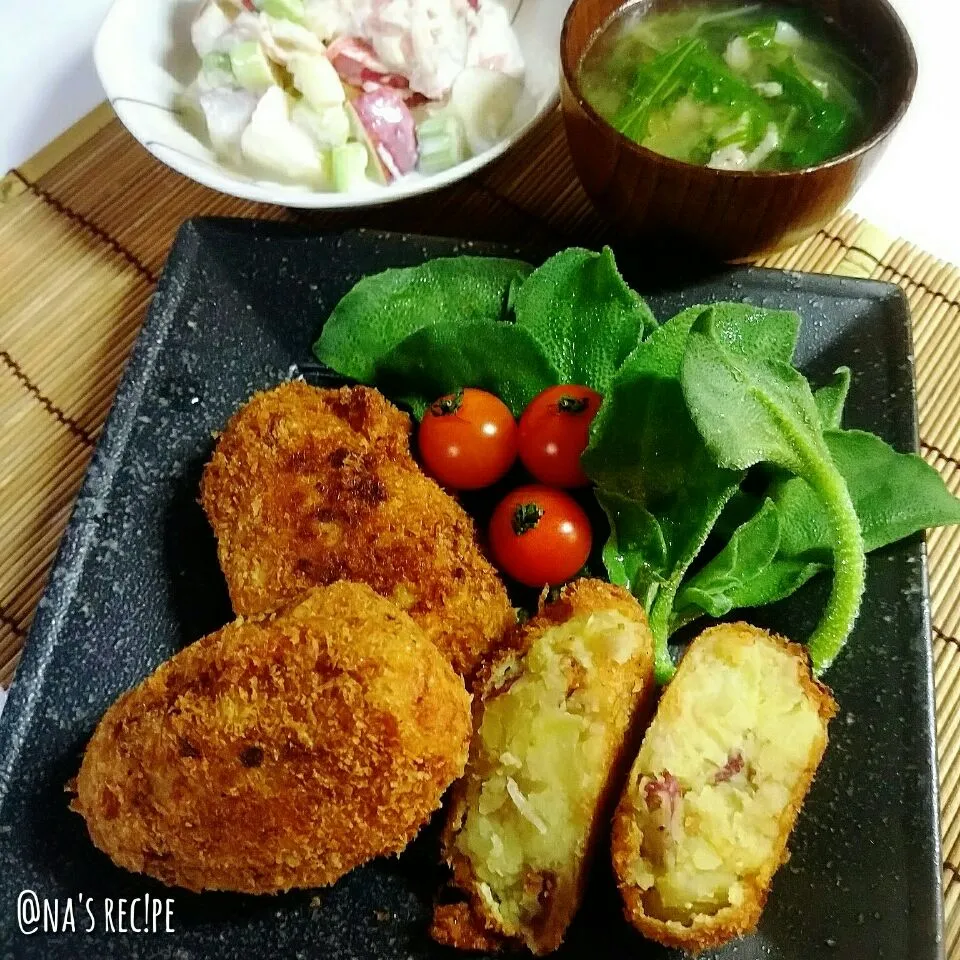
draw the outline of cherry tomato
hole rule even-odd
[[[571,578],[583,567],[590,553],[592,537],[590,522],[585,512],[570,495],[559,490],[539,485],[528,485],[516,489],[506,496],[493,511],[489,527],[490,547],[495,563],[512,578],[527,586],[538,587],[563,583]]]
[[[525,409],[519,422],[518,443],[519,456],[527,470],[540,482],[554,486],[569,488],[583,486],[590,482],[580,464],[580,457],[588,443],[590,424],[602,401],[601,395],[588,387],[576,385],[559,385],[545,390],[535,397]]]
[[[500,479],[511,467],[516,457],[516,423],[508,407],[496,396],[478,389],[466,388],[458,392],[441,397],[430,406],[424,416],[419,429],[418,442],[421,458],[428,472],[444,485],[458,490],[475,490],[489,485]]]

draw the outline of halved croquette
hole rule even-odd
[[[433,930],[436,940],[465,949],[487,949],[506,940],[524,944],[537,955],[557,949],[580,903],[592,853],[607,824],[636,737],[637,723],[653,694],[652,639],[643,610],[624,590],[596,580],[581,580],[564,589],[556,602],[546,606],[514,636],[511,649],[482,671],[478,685],[474,735],[466,775],[456,787],[445,835],[445,859],[453,870],[453,882],[468,901],[437,907]]]
[[[829,691],[812,678],[804,649],[745,623],[719,625],[706,630],[691,644],[646,733],[615,816],[612,845],[613,862],[629,920],[643,935],[666,945],[695,951],[716,945],[756,927],[774,873],[786,857],[787,840],[827,744],[827,726],[837,707]]]

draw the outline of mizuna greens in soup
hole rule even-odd
[[[629,6],[610,20],[587,50],[579,70],[583,95],[595,110],[625,136],[660,154],[689,163],[733,170],[788,170],[814,165],[851,149],[867,132],[877,89],[857,54],[830,25],[809,11],[787,6],[704,4],[648,15]]]

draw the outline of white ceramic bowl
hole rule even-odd
[[[198,73],[199,63],[190,40],[190,24],[204,0],[115,0],[97,36],[94,53],[97,71],[112,107],[131,134],[160,161],[203,185],[237,197],[296,208],[339,209],[381,204],[434,191],[472,174],[505,152],[557,103],[559,94],[559,36],[569,0],[504,0],[514,15],[514,25],[526,63],[525,88],[502,140],[488,150],[438,174],[427,176],[414,172],[385,187],[371,183],[364,191],[347,193],[326,192],[249,177],[223,164],[209,147],[183,125],[175,108],[178,95]]]

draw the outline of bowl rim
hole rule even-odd
[[[225,195],[260,203],[287,208],[335,212],[368,207],[379,207],[443,190],[480,171],[512,149],[528,136],[559,104],[561,95],[559,78],[543,104],[512,132],[483,151],[444,171],[410,180],[403,178],[385,186],[373,185],[374,189],[344,193],[312,189],[296,184],[249,177],[223,163],[188,154],[176,146],[151,139],[132,115],[135,107],[171,111],[168,106],[139,100],[125,95],[113,81],[113,70],[106,65],[114,50],[110,35],[114,19],[123,5],[134,0],[112,0],[98,28],[93,47],[94,66],[111,108],[128,133],[160,163],[189,180]]]
[[[593,123],[601,125],[613,133],[621,146],[663,166],[685,172],[700,171],[709,176],[717,176],[725,180],[768,180],[787,179],[838,167],[867,153],[887,138],[901,121],[912,101],[918,77],[918,63],[912,39],[897,11],[888,0],[872,0],[878,10],[882,11],[892,23],[901,43],[906,60],[907,76],[906,88],[899,104],[884,124],[871,136],[842,153],[814,165],[786,170],[733,170],[690,163],[663,155],[641,145],[627,137],[601,116],[583,96],[578,75],[579,60],[576,64],[569,64],[567,39],[572,18],[576,9],[584,0],[572,0],[565,16],[561,32],[560,64],[564,83],[581,109]],[[646,3],[650,0],[624,0],[594,28],[588,46],[611,20],[625,9]],[[798,5],[807,5],[805,0]]]

